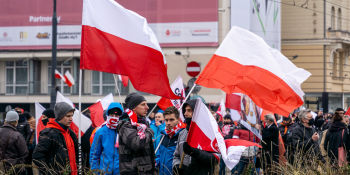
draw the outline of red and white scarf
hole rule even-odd
[[[168,130],[165,128],[166,133],[169,137],[173,137],[175,134],[176,133],[181,129],[184,128],[186,128],[186,124],[181,121],[175,126],[175,127],[170,130]]]
[[[127,109],[126,108],[126,113],[127,113],[130,119],[130,121],[132,125],[137,127],[137,129],[138,133],[137,133],[140,138],[140,139],[144,139],[145,137],[145,132],[147,127],[146,125],[141,123],[136,123],[138,122],[137,118],[137,114],[132,111],[133,110]]]
[[[119,117],[109,116],[107,116],[106,126],[110,129],[111,129],[115,130],[117,127],[119,121]],[[117,148],[119,147],[119,136],[117,133],[116,142],[114,146]]]

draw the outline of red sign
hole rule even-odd
[[[189,76],[195,77],[200,73],[201,69],[200,65],[198,65],[200,64],[194,61],[193,61],[191,62],[190,62],[187,64],[186,71]]]

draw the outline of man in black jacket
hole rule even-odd
[[[19,118],[18,114],[14,111],[10,111],[8,112],[7,112],[4,125],[0,128],[0,161],[4,163],[4,168],[3,170],[1,166],[0,168],[0,175],[1,173],[8,174],[25,174],[25,172],[20,170],[20,166],[13,170],[13,166],[17,166],[22,164],[24,167],[25,159],[28,154],[28,150],[26,144],[26,143],[23,137],[16,129],[18,122]]]
[[[212,153],[198,149],[190,147],[186,141],[188,132],[192,119],[193,113],[195,108],[196,100],[190,100],[183,105],[182,111],[185,118],[185,122],[187,125],[186,129],[182,130],[179,134],[177,145],[174,153],[173,166],[173,174],[186,175],[191,175],[214,174],[215,165],[219,162],[216,156]],[[182,167],[180,168],[180,163],[183,163]],[[207,115],[202,117],[208,117]],[[183,161],[180,160],[183,159]]]
[[[291,138],[290,136],[291,141],[290,141],[293,154],[292,153],[290,159],[291,163],[294,163],[294,158],[292,155],[298,154],[298,157],[303,156],[303,160],[308,160],[308,158],[313,158],[318,157],[319,160],[324,161],[323,157],[321,155],[319,144],[318,145],[319,136],[315,129],[313,128],[314,122],[314,120],[311,113],[311,110],[307,109],[308,110],[304,110],[299,113],[298,118],[300,119],[300,123],[297,124],[295,128],[291,131]]]
[[[119,135],[119,167],[121,175],[153,175],[155,172],[155,159],[153,141],[152,142],[153,131],[149,127],[145,117],[147,114],[148,106],[145,98],[137,93],[132,93],[127,96],[125,100],[126,106],[128,110],[129,117],[122,116],[120,121],[118,122],[117,131]]]
[[[39,141],[33,153],[33,162],[37,165],[39,169],[42,174],[69,174],[73,175],[77,174],[78,153],[78,145],[77,138],[73,131],[69,127],[73,121],[74,108],[65,102],[61,102],[56,104],[54,108],[55,116],[55,120],[49,121],[45,129],[40,132]]]
[[[267,174],[271,174],[272,166],[273,164],[278,163],[279,153],[279,143],[278,139],[279,135],[279,131],[275,123],[274,124],[275,119],[273,115],[269,114],[264,116],[264,121],[266,124],[262,131],[262,137],[263,143],[262,141],[263,159],[265,164],[264,169],[264,170]]]

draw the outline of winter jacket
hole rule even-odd
[[[22,121],[18,123],[17,127],[17,131],[21,133],[24,138],[27,145],[29,144],[29,142],[31,135],[30,126],[26,119],[22,119]]]
[[[174,134],[174,136],[170,138],[166,133],[164,129],[161,133],[161,138],[164,137],[158,150],[156,156],[156,162],[159,169],[159,175],[172,175],[172,169],[173,157],[178,139],[179,133],[184,129],[182,129],[180,130]]]
[[[153,143],[152,138],[153,132],[148,126],[145,132],[145,138],[141,140],[137,133],[137,127],[132,125],[129,120],[125,119],[120,121],[119,121],[117,129],[119,136],[119,167],[121,175],[132,175],[136,174],[145,175],[150,175],[155,173],[155,159]],[[145,121],[142,123],[147,124],[147,122]]]
[[[285,145],[286,143],[287,145],[286,141],[287,143],[287,138],[289,134],[291,131],[290,127],[291,125],[292,124],[286,125],[285,125],[281,123],[279,127],[278,128],[280,132],[282,139]]]
[[[180,131],[178,135],[178,139],[174,154],[173,161],[173,167],[180,164],[181,162],[181,157],[183,153],[184,155],[183,165],[185,168],[189,166],[191,162],[191,156],[184,154],[183,149],[183,143],[186,142],[188,132],[187,129],[184,129]]]
[[[119,174],[119,151],[116,147],[117,131],[114,129],[110,129],[105,125],[97,131],[95,135],[94,140],[91,146],[90,153],[90,162],[91,170],[100,170],[102,174],[112,174],[114,175]]]
[[[45,129],[40,132],[39,141],[33,153],[33,161],[39,168],[39,169],[42,174],[51,174],[52,171],[57,172],[55,173],[71,172],[71,174],[75,174],[77,172],[73,172],[70,163],[70,156],[75,158],[75,163],[78,164],[78,143],[77,138],[73,131],[69,128],[65,128],[56,121],[50,121],[47,125]],[[70,140],[68,144],[66,143],[66,139]],[[63,136],[62,131],[64,134]]]
[[[291,131],[288,142],[291,143],[291,151],[295,153],[296,152],[303,152],[304,154],[308,154],[311,156],[317,156],[318,158],[323,160],[320,150],[319,146],[318,141],[313,141],[312,139],[312,135],[317,131],[313,128],[308,128],[303,125],[304,124],[298,123],[297,123],[295,127]],[[308,152],[311,150],[313,152]]]
[[[0,156],[2,155],[5,158],[3,159],[0,157],[0,161],[1,161],[5,160],[7,168],[5,169],[9,169],[10,166],[12,166],[25,163],[25,159],[28,155],[28,151],[26,143],[22,135],[18,132],[14,126],[5,123],[0,129]]]
[[[343,146],[346,151],[347,149],[347,153],[349,156],[349,151],[350,145],[349,132],[346,126],[343,122],[339,121],[337,121],[331,124],[329,128],[325,138],[325,141],[323,146],[329,157],[333,163],[337,163],[336,162],[338,158],[338,148],[342,146]],[[344,134],[343,132],[344,130]]]
[[[265,155],[266,156],[268,156],[268,158],[272,157],[272,159],[273,161],[278,162],[279,152],[279,143],[278,139],[279,135],[279,131],[275,124],[272,124],[271,126],[263,128],[262,133],[262,138],[264,142],[262,142],[262,148]],[[271,159],[267,159],[270,161]]]
[[[154,144],[154,148],[155,150],[160,141],[162,136],[161,132],[165,130],[165,123],[160,124],[162,125],[157,126],[154,124],[155,125],[150,125],[150,127],[154,133],[153,137],[152,137]]]
[[[224,139],[232,139],[235,128],[235,126],[232,122],[232,124],[226,124],[221,127],[221,130],[224,137]],[[227,129],[227,131],[226,131],[227,133],[225,133],[225,129]]]

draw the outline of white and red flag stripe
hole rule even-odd
[[[122,75],[118,75],[119,80],[121,81],[124,87],[127,87],[128,86],[128,82],[129,80],[128,76]]]
[[[94,127],[98,127],[102,125],[105,121],[103,117],[103,114],[104,110],[108,109],[108,106],[114,101],[112,93],[109,94],[103,98],[99,100],[94,104],[88,107],[88,108],[90,112],[90,118],[92,122],[92,126]]]
[[[210,88],[218,88],[229,94],[234,93],[242,93],[247,95],[260,107],[282,115],[286,116],[296,108],[303,104],[303,97],[304,93],[301,88],[301,85],[311,74],[305,70],[297,67],[287,58],[277,50],[268,46],[262,38],[247,30],[237,27],[232,28],[198,78],[195,83]]]
[[[43,113],[45,109],[40,103],[36,102],[35,103],[35,111],[36,127],[35,131],[36,133],[36,143],[38,143],[39,136],[41,131],[46,128],[42,121],[42,113]]]
[[[55,70],[55,77],[56,79],[60,79],[64,80],[64,78],[62,74],[56,69]]]
[[[57,91],[56,103],[62,102],[66,102],[67,103],[75,109],[73,117],[73,122],[70,127],[75,133],[78,137],[79,129],[79,110],[77,110],[74,106],[73,102],[69,99],[65,97],[59,92]],[[92,123],[90,119],[84,115],[82,113],[81,115],[81,129],[82,135],[88,130]]]
[[[226,94],[226,99],[225,104],[226,108],[230,109],[231,120],[232,119],[234,121],[239,121],[241,118],[241,94],[237,93],[233,93],[235,94]]]
[[[209,110],[203,102],[198,98],[196,104],[194,111],[187,139],[188,144],[192,147],[195,148],[211,152],[216,152],[220,153],[227,167],[231,169],[238,163],[241,155],[245,149],[250,146],[255,146],[262,147],[255,143],[247,141],[243,141],[238,139],[234,139],[224,140],[224,139],[220,131],[217,123]]]
[[[128,76],[135,89],[145,92],[157,95],[171,99],[180,99],[172,91],[169,84],[165,59],[158,41],[155,35],[149,26],[145,18],[132,11],[125,8],[113,0],[83,0],[82,34],[80,68],[93,70]]]
[[[175,106],[178,110],[179,109],[181,105],[183,100],[181,100],[185,98],[185,90],[183,85],[183,81],[181,77],[182,76],[178,76],[175,80],[171,85],[171,88],[175,95],[176,95],[182,98],[180,99],[170,99],[162,97],[159,101],[158,100],[157,106],[163,110],[171,106]]]
[[[75,83],[73,76],[71,75],[69,71],[66,71],[64,75],[64,82],[70,87],[74,85]]]

